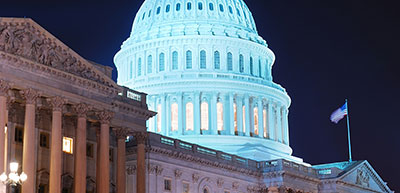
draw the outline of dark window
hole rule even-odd
[[[192,69],[192,53],[190,50],[186,52],[186,69]]]
[[[244,60],[243,55],[240,54],[239,59],[239,70],[242,74],[244,71]]]
[[[231,6],[229,6],[229,11],[232,15],[233,13],[233,11]]]
[[[47,190],[47,185],[40,184],[38,188],[38,193],[47,193],[46,188]]]
[[[224,12],[224,8],[222,4],[220,4],[219,7],[221,12]]]
[[[159,71],[161,72],[165,70],[165,57],[164,53],[161,53],[159,57]]]
[[[211,3],[209,3],[209,8],[212,12],[214,9],[214,5]]]
[[[253,69],[254,71],[253,66],[253,59],[254,58],[250,57],[250,74],[253,75],[254,75]]]
[[[233,69],[233,58],[231,57],[233,57],[231,52],[230,51],[227,55],[227,62],[228,66],[227,64],[228,71],[232,71]]]
[[[170,10],[170,5],[167,5],[166,8],[166,9],[167,14]]]
[[[214,54],[214,68],[216,69],[220,69],[220,53],[217,51],[215,51]]]
[[[157,10],[157,15],[160,14],[161,8],[162,7],[158,7]]]
[[[237,13],[240,17],[241,15],[239,9],[237,7]]]
[[[86,153],[87,157],[89,157],[93,158],[94,150],[93,152],[94,148],[93,150],[93,144],[89,143],[87,143],[86,149]]]
[[[172,54],[172,70],[177,70],[178,68],[178,52],[176,51],[175,50]]]
[[[40,147],[49,148],[49,134],[47,133],[42,132],[41,134],[40,132],[40,139],[39,143]]]
[[[112,163],[114,159],[112,158],[114,158],[113,154],[114,156],[114,152],[112,148],[110,148],[109,151],[109,159]]]
[[[182,4],[178,3],[176,5],[176,11],[180,11],[181,5]]]
[[[15,130],[15,142],[19,142],[22,143],[23,141],[23,128],[19,127],[16,127]]]
[[[151,15],[152,9],[151,11],[150,9],[148,16],[149,18]]]
[[[164,179],[164,190],[167,191],[171,191],[172,189],[171,184],[171,180],[169,179]]]
[[[203,10],[203,6],[202,2],[199,2],[198,4],[198,8],[199,10]]]
[[[259,59],[259,63],[258,72],[259,77],[262,77],[262,68],[261,59]]]
[[[144,20],[146,13],[143,13],[142,21],[143,20]]]
[[[200,53],[200,68],[202,69],[206,69],[206,53],[203,49]]]
[[[192,4],[193,3],[189,2],[187,4],[187,10],[191,10],[192,6]]]

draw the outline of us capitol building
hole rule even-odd
[[[84,59],[30,19],[0,18],[0,126],[6,129],[0,134],[0,156],[0,173],[9,173],[9,162],[20,162],[19,172],[27,173],[28,178],[22,185],[12,186],[0,185],[0,193],[195,193],[343,193],[347,192],[364,193],[393,192],[367,161],[341,162],[317,165],[311,165],[292,155],[289,138],[288,114],[291,100],[284,88],[273,81],[272,73],[275,57],[265,40],[258,35],[254,18],[243,0],[145,0],[135,18],[130,36],[122,45],[114,60],[118,73],[118,84],[111,80],[111,68]]]

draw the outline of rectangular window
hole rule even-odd
[[[263,111],[263,122],[264,134],[264,138],[268,138],[267,122],[267,112],[265,108]]]
[[[47,148],[49,148],[49,134],[44,132],[41,132],[40,134],[40,138],[39,143],[40,147]]]
[[[164,179],[164,190],[167,191],[171,191],[172,189],[172,184],[170,179]]]
[[[114,161],[114,156],[113,158],[114,152],[112,148],[110,148],[109,151],[109,161],[112,162]]]
[[[63,152],[70,154],[73,154],[73,138],[65,137],[63,137]]]
[[[189,187],[190,187],[188,183],[183,183],[183,193],[189,193],[190,191]]]
[[[15,142],[17,142],[22,143],[23,141],[23,131],[24,131],[22,127],[16,127],[15,130]]]
[[[93,158],[93,152],[94,154],[93,148],[93,144],[89,143],[87,143],[86,148],[86,153],[87,157]]]

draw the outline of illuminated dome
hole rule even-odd
[[[115,64],[118,70],[118,83],[125,86],[148,94],[148,105],[151,110],[155,111],[159,114],[148,122],[149,131],[176,138],[237,155],[257,160],[268,160],[282,158],[302,163],[301,159],[291,156],[292,150],[289,146],[288,111],[290,104],[290,99],[284,88],[272,81],[271,70],[275,60],[274,54],[268,47],[265,41],[258,35],[253,17],[243,0],[146,0],[138,12],[134,21],[130,37],[124,42],[114,59]]]

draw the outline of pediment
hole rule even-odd
[[[345,184],[350,184],[377,192],[392,192],[386,184],[380,177],[377,173],[367,161],[363,161],[349,170],[344,172],[339,178],[338,180],[347,183]]]
[[[116,89],[120,87],[108,76],[107,76],[88,61],[69,48],[64,44],[32,20],[23,18],[0,18],[0,52],[13,55],[59,70],[97,83],[107,87]]]

